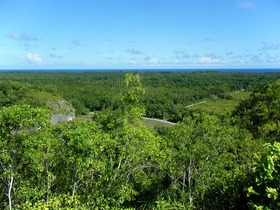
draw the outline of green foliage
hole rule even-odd
[[[30,85],[23,84],[19,82],[11,81],[0,81],[0,107],[13,105],[17,103],[18,101],[23,99],[25,96],[27,89],[31,88],[28,86]]]
[[[251,91],[258,85],[270,83],[280,78],[280,73],[261,74],[245,73],[196,72],[178,72],[174,73],[166,72],[139,72],[146,94],[140,99],[141,107],[145,108],[147,117],[153,117],[161,119],[170,120],[174,122],[182,121],[183,118],[189,116],[189,112],[185,110],[185,106],[213,98],[220,99],[228,99],[231,97],[230,93],[242,90]],[[2,99],[2,104],[6,106],[14,104],[24,99],[25,103],[29,104],[29,97],[27,97],[30,88],[39,94],[37,95],[48,93],[54,96],[58,96],[72,103],[76,110],[76,114],[85,114],[89,111],[98,111],[106,109],[111,109],[116,110],[121,105],[119,99],[123,90],[123,83],[122,81],[125,76],[125,72],[102,72],[66,73],[60,72],[56,73],[40,72],[8,72],[1,73],[0,86],[0,96],[2,86],[4,97],[0,97],[0,105]]]
[[[109,159],[113,154],[115,144],[114,140],[110,139],[108,134],[103,133],[99,126],[93,122],[74,122],[64,125],[59,125],[52,131],[58,140],[59,144],[57,158],[57,169],[55,172],[56,179],[54,185],[55,192],[66,192],[72,195],[73,198],[76,194],[80,197],[80,201],[86,202],[90,197],[93,202],[97,200],[99,196],[103,194],[106,187],[105,183],[108,178]],[[88,203],[88,205],[93,205],[92,203]]]
[[[245,74],[221,74],[213,72],[203,73],[154,73],[126,74],[124,84],[120,82],[124,75],[123,71],[114,73],[52,74],[30,74],[14,73],[4,75],[0,80],[9,80],[19,74],[18,82],[0,81],[1,106],[8,106],[0,108],[0,209],[31,209],[248,209],[247,203],[258,209],[279,209],[279,203],[279,161],[280,147],[278,143],[268,145],[262,150],[263,139],[256,141],[249,132],[230,123],[236,119],[224,118],[199,112],[187,111],[184,106],[206,98],[230,99],[229,92],[256,85],[256,78],[264,78],[260,83],[275,79],[277,75],[253,76]],[[278,135],[277,127],[269,122],[278,122],[278,81],[254,92],[248,100],[248,110],[252,108],[258,115],[248,111],[250,117],[246,116],[244,124],[250,129],[252,119],[258,131],[272,138]],[[85,113],[89,110],[93,111],[91,117],[86,120],[50,125],[49,110],[34,107],[47,107],[46,101],[54,102],[54,108],[62,108],[65,104],[57,102],[63,97],[72,102],[79,113]],[[148,111],[148,115],[182,121],[169,127],[159,128],[155,131],[142,123],[145,107]],[[253,154],[257,154],[253,161]]]
[[[218,98],[215,100],[203,101],[199,103],[187,106],[187,109],[192,111],[196,111],[201,110],[208,113],[221,116],[226,116],[232,113],[232,112],[240,102],[241,100],[245,100],[249,98],[250,94],[250,92],[245,92],[241,91],[243,92],[236,92],[229,94],[230,98]]]
[[[142,109],[138,107],[139,96],[144,92],[141,85],[139,76],[137,75],[128,74],[125,79],[126,85],[126,93],[121,99],[121,105],[117,120],[116,117],[113,121],[110,113],[103,115],[99,115],[99,121],[101,121],[103,130],[111,135],[111,139],[115,142],[109,145],[113,146],[112,152],[108,158],[109,165],[106,172],[110,187],[106,186],[106,190],[103,188],[103,194],[105,190],[119,205],[124,207],[133,204],[137,206],[143,205],[148,203],[155,199],[157,192],[154,188],[164,177],[163,169],[165,166],[164,161],[166,158],[165,146],[164,142],[149,129],[139,123],[141,121]],[[114,189],[114,193],[112,194],[112,189]]]
[[[252,178],[254,179],[252,184],[247,190],[247,195],[250,199],[249,203],[252,208],[257,209],[280,209],[280,199],[279,195],[280,185],[280,178],[279,174],[280,170],[280,142],[275,142],[272,144],[268,143],[264,145],[265,151],[263,154],[255,156],[253,163]]]
[[[45,127],[49,125],[48,117],[49,117],[47,112],[41,109],[37,108],[31,108],[31,107],[27,105],[23,105],[21,106],[13,106],[1,109],[0,112],[0,120],[1,130],[0,135],[3,137],[7,136],[11,136],[14,134],[18,134],[18,132],[28,129],[36,128],[38,129],[41,127]]]
[[[202,114],[187,119],[184,123],[178,124],[169,130],[166,136],[169,140],[171,151],[170,162],[168,162],[169,174],[172,180],[172,190],[167,194],[170,200],[182,200],[185,207],[192,208],[196,207],[213,209],[218,207],[225,208],[236,208],[239,201],[234,199],[238,198],[238,193],[242,192],[241,187],[232,194],[233,197],[228,197],[229,183],[233,182],[245,173],[243,166],[247,165],[251,154],[246,153],[252,148],[250,135],[249,135],[226,123],[221,122],[217,117]],[[218,190],[219,194],[216,194],[215,190]],[[236,188],[237,185],[231,187]]]
[[[52,198],[45,202],[42,200],[40,200],[35,203],[31,203],[27,201],[26,203],[22,204],[17,206],[16,209],[23,210],[31,210],[29,209],[36,210],[46,210],[44,209],[53,210],[59,209],[62,210],[74,210],[78,209],[85,210],[87,209],[85,205],[81,204],[78,197],[74,197],[66,194],[62,194]]]
[[[21,191],[24,187],[26,172],[28,175],[33,165],[29,165],[29,160],[33,160],[34,156],[32,154],[33,147],[30,146],[28,135],[35,135],[42,130],[47,129],[50,124],[47,111],[37,108],[32,108],[26,105],[20,106],[13,106],[6,108],[2,108],[0,111],[0,124],[1,128],[0,133],[0,146],[1,150],[0,155],[0,161],[1,167],[0,176],[2,181],[1,184],[1,197],[0,197],[2,209],[9,201],[10,209],[13,202],[17,202],[24,198],[29,192],[25,191]],[[28,182],[32,182],[31,178]]]
[[[252,132],[255,137],[271,138],[273,142],[280,139],[280,120],[279,122],[280,116],[280,80],[273,83],[260,87],[253,92],[249,99],[242,101],[233,113],[234,116],[237,116],[241,119],[237,122],[242,126],[245,127]]]
[[[126,86],[125,90],[125,94],[121,99],[121,108],[123,112],[124,118],[129,121],[128,122],[132,123],[136,120],[140,118],[144,113],[144,109],[140,109],[139,104],[140,96],[145,93],[144,88],[143,90],[139,75],[133,75],[132,73],[128,73],[125,77],[125,84]]]

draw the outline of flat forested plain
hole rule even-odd
[[[0,209],[31,209],[280,209],[279,189],[280,183],[279,173],[280,167],[280,73],[250,73],[203,71],[199,72],[87,72],[30,72],[15,71],[0,73],[0,175],[1,179],[0,196]],[[76,114],[76,120],[54,124],[49,123],[52,115],[66,115],[72,113]],[[163,121],[150,120],[146,118],[152,118],[169,121],[168,127]]]
[[[226,73],[206,71],[207,72],[138,72],[145,92],[141,97],[139,102],[145,109],[145,116],[169,120],[175,122],[182,119],[180,115],[189,110],[184,107],[204,101],[211,102],[223,100],[220,105],[227,103],[232,103],[230,110],[237,104],[241,96],[247,97],[249,93],[259,86],[270,83],[280,78],[280,73],[246,73],[230,72]],[[125,72],[86,72],[82,73],[60,72],[15,72],[0,73],[1,86],[14,86],[14,92],[5,97],[1,97],[0,105],[4,106],[18,103],[23,98],[27,98],[35,92],[39,92],[61,97],[72,103],[75,108],[78,115],[109,108],[114,109],[118,108],[119,99],[123,93]],[[7,97],[14,97],[14,99],[9,101]],[[201,108],[195,106],[192,108]]]

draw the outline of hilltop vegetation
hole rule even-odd
[[[155,73],[151,72],[135,74],[121,72],[107,73],[84,73],[80,74],[66,73],[26,73],[15,72],[1,74],[0,85],[1,103],[0,116],[0,164],[1,170],[0,209],[227,209],[278,209],[280,204],[279,187],[280,148],[279,144],[280,116],[280,74],[253,74],[208,72],[186,73]],[[53,111],[47,102],[59,100],[64,100],[66,104],[73,104],[77,114],[86,114],[91,111],[91,118],[51,125],[50,120]],[[205,109],[189,109],[185,106],[206,100],[218,102],[217,106],[225,101],[231,103],[230,109],[223,113],[218,113]],[[143,125],[142,115],[174,121],[175,125],[167,127],[150,127]]]

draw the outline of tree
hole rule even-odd
[[[48,112],[42,109],[32,108],[26,105],[20,106],[13,106],[6,108],[5,107],[0,110],[0,146],[1,150],[0,155],[0,161],[1,169],[0,176],[2,181],[1,186],[2,193],[0,198],[2,205],[6,206],[8,202],[9,209],[12,209],[12,205],[13,201],[20,197],[17,192],[21,186],[22,182],[21,172],[26,164],[24,160],[24,156],[26,152],[26,141],[25,137],[27,133],[31,134],[39,132],[42,129],[49,126],[49,119]],[[2,196],[2,195],[6,195],[6,198]]]
[[[261,210],[262,209],[280,209],[280,197],[279,195],[280,189],[280,142],[274,142],[273,144],[267,143],[264,145],[265,151],[263,154],[259,154],[255,156],[253,163],[252,177],[253,181],[252,185],[247,189],[247,195],[250,200],[249,204],[252,208]]]
[[[121,99],[120,108],[117,115],[114,116],[114,120],[112,120],[110,113],[103,115],[99,115],[102,126],[105,132],[109,134],[111,139],[113,148],[107,152],[107,158],[109,163],[106,173],[108,182],[103,183],[103,194],[107,196],[107,201],[109,196],[110,200],[114,200],[116,204],[123,207],[147,205],[155,199],[159,189],[155,191],[154,187],[158,185],[164,178],[164,171],[166,155],[166,145],[161,138],[157,137],[155,133],[141,124],[141,116],[144,110],[138,106],[139,96],[144,93],[144,91],[141,84],[139,75],[127,74],[125,78],[125,91]]]
[[[107,170],[110,166],[109,164],[113,154],[112,148],[116,144],[109,137],[109,135],[102,132],[99,125],[92,121],[88,122],[72,122],[60,125],[54,128],[53,132],[58,141],[59,147],[57,157],[57,169],[54,174],[56,178],[53,189],[56,192],[63,192],[71,195],[73,200],[77,194],[83,203],[93,204],[87,201],[91,198],[93,203],[97,200],[98,196],[103,193],[107,176]]]
[[[251,142],[251,137],[248,133],[241,131],[227,123],[223,122],[216,117],[204,114],[199,114],[191,118],[187,118],[185,122],[177,124],[168,131],[166,136],[168,139],[171,156],[168,165],[168,174],[172,181],[171,186],[167,192],[169,199],[182,203],[187,208],[220,209],[225,208],[232,209],[237,208],[240,190],[242,192],[243,188],[233,184],[238,177],[244,175],[247,169],[248,162],[253,151],[248,152],[252,147]],[[227,196],[230,189],[235,188],[235,190],[231,190],[230,196]],[[215,193],[216,189],[219,193]]]
[[[98,119],[97,122],[73,122],[59,125],[53,129],[53,134],[57,140],[58,144],[56,169],[54,173],[55,180],[52,185],[52,193],[55,195],[62,192],[67,195],[70,194],[74,199],[78,197],[80,202],[87,205],[88,208],[101,208],[105,207],[116,208],[134,207],[143,205],[153,201],[160,190],[160,184],[165,175],[163,171],[166,157],[165,150],[165,145],[161,138],[157,137],[155,133],[141,124],[141,116],[144,110],[138,107],[139,97],[144,91],[141,84],[139,75],[128,74],[125,78],[125,90],[121,99],[119,110],[112,112],[108,111],[97,114]],[[153,190],[156,185],[158,190]],[[58,196],[53,197],[49,199],[54,199]]]
[[[242,101],[233,113],[233,116],[237,116],[240,120],[236,121],[242,127],[244,127],[251,131],[254,136],[258,138],[261,137],[265,138],[269,138],[273,141],[280,139],[280,79],[274,83],[259,87],[252,93],[249,99]]]
[[[121,99],[121,103],[120,108],[122,110],[122,114],[125,120],[130,123],[134,123],[136,119],[136,121],[140,119],[140,118],[144,113],[144,109],[143,109],[139,107],[140,96],[144,94],[145,92],[142,86],[139,75],[134,75],[131,73],[129,73],[125,75],[124,84],[125,82],[125,88],[124,93]]]

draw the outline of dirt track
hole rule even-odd
[[[156,122],[162,123],[170,125],[174,125],[176,124],[165,120],[163,120],[152,118],[142,117],[143,119]]]

